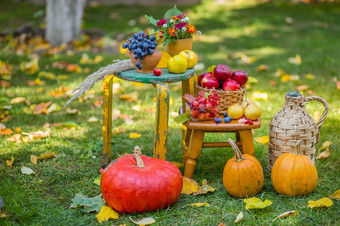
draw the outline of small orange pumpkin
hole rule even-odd
[[[305,195],[314,191],[317,184],[318,178],[317,170],[313,162],[306,156],[301,154],[300,145],[300,140],[295,147],[296,154],[290,153],[286,153],[281,155],[275,162],[272,169],[271,176],[273,186],[276,191],[281,194],[292,196],[298,196]]]
[[[231,145],[236,155],[226,163],[223,174],[223,182],[224,186],[229,193],[234,196],[242,198],[247,197],[253,196],[257,194],[262,190],[264,183],[264,176],[262,167],[259,161],[254,157],[245,153],[243,156],[239,149],[233,140],[229,138],[228,141]]]

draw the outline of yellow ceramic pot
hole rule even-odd
[[[186,50],[192,50],[192,46],[193,38],[191,37],[192,38],[184,39],[179,39],[172,41],[167,45],[165,47],[165,51],[171,55],[172,56],[179,54],[181,51]]]

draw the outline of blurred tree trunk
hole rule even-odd
[[[86,0],[47,0],[46,7],[46,33],[45,37],[47,41],[49,41],[51,45],[58,45],[62,43],[66,43],[75,39],[80,32],[82,18]]]

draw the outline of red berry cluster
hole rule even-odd
[[[187,104],[190,108],[192,118],[200,120],[209,119],[211,119],[217,116],[218,112],[218,107],[220,98],[215,90],[213,92],[206,97],[205,97],[201,95],[197,96],[192,102],[188,102]]]
[[[248,118],[244,123],[245,124],[253,125],[254,124],[252,120]]]

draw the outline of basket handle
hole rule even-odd
[[[328,103],[323,99],[317,96],[311,96],[304,98],[304,100],[306,102],[303,103],[304,105],[308,103],[311,100],[316,100],[320,102],[324,105],[325,109],[321,117],[316,126],[318,130],[319,128],[320,130],[320,128],[324,121],[328,113],[329,107]]]

